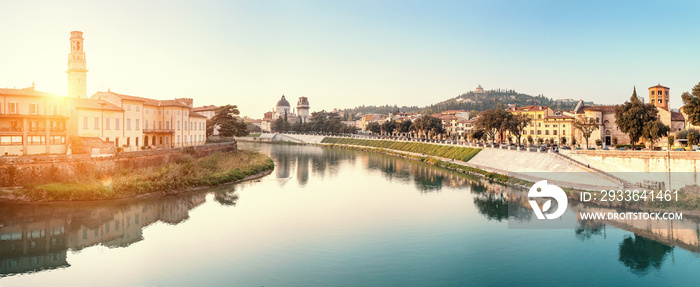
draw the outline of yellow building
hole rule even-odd
[[[555,144],[571,144],[574,131],[573,125],[574,121],[573,117],[556,113],[550,108],[546,106],[540,106],[531,105],[519,108],[515,107],[509,109],[510,112],[517,115],[521,114],[529,116],[532,122],[524,129],[521,140],[531,137],[536,144],[540,138],[544,142]]]

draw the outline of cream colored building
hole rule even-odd
[[[70,106],[68,98],[37,91],[32,87],[23,89],[0,89],[0,156],[7,155],[38,154],[64,154],[67,150],[67,125],[69,118],[66,114]]]
[[[0,155],[57,154],[69,153],[70,137],[87,138],[112,144],[127,151],[134,151],[146,146],[167,148],[200,145],[206,143],[206,116],[191,111],[193,100],[188,98],[169,100],[162,100],[118,94],[110,91],[97,93],[89,98],[86,97],[86,63],[82,32],[73,30],[70,39],[71,44],[68,65],[68,97],[64,97],[37,91],[33,87],[22,89],[0,89]]]

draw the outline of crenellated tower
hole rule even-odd
[[[68,96],[76,98],[86,98],[86,78],[87,74],[85,54],[84,49],[82,31],[72,31],[70,39],[70,52],[68,62],[67,76],[68,82]]]

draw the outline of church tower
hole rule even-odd
[[[669,111],[669,88],[658,84],[660,85],[654,86],[649,88],[649,96],[650,102],[654,105],[659,108],[666,109],[664,110]]]
[[[86,98],[86,75],[88,71],[86,68],[85,52],[83,50],[83,37],[81,31],[71,31],[70,43],[71,47],[68,62],[67,76],[68,82],[68,96],[76,98]]]

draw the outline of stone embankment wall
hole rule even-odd
[[[228,143],[211,144],[189,147],[136,151],[119,153],[113,156],[103,157],[91,157],[87,155],[52,155],[5,157],[0,158],[0,187],[17,186],[29,184],[36,184],[60,181],[78,176],[94,174],[110,174],[133,168],[162,165],[180,156],[188,154],[194,157],[201,157],[217,152],[226,152],[236,150],[237,146],[236,142],[226,142]]]
[[[669,177],[674,184],[672,188],[698,184],[697,174],[700,161],[700,152],[686,151],[608,151],[581,151],[575,150],[562,153],[573,159],[609,173],[612,173],[629,181],[635,183],[643,183],[644,181],[659,182],[666,182],[666,187],[669,187]]]

